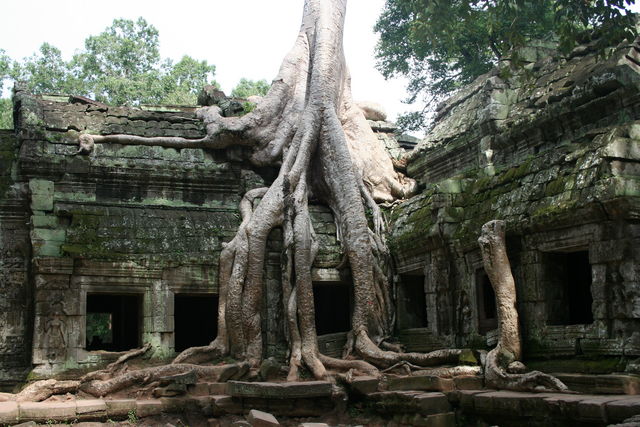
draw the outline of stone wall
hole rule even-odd
[[[0,296],[0,380],[0,390],[9,389],[17,382],[22,380],[30,368],[32,317],[32,283],[29,275],[31,247],[29,237],[29,216],[27,210],[27,189],[25,183],[18,178],[16,157],[18,141],[13,131],[0,131]]]
[[[175,341],[174,295],[204,296],[218,294],[218,259],[223,242],[231,240],[240,222],[239,201],[247,190],[268,185],[278,171],[250,167],[243,149],[208,150],[98,144],[90,155],[76,155],[78,132],[105,134],[121,132],[145,136],[178,136],[196,138],[204,135],[203,125],[195,117],[193,108],[147,110],[110,107],[81,98],[61,96],[33,96],[18,90],[15,99],[18,138],[2,135],[2,161],[16,166],[3,170],[3,188],[17,181],[2,201],[0,222],[4,244],[2,258],[6,278],[1,283],[9,308],[3,312],[12,328],[2,328],[0,357],[8,359],[0,365],[15,373],[33,363],[36,373],[47,375],[62,369],[91,367],[119,356],[117,351],[89,351],[86,333],[88,305],[91,295],[131,296],[140,300],[139,343],[152,343],[155,357],[173,357]],[[275,229],[270,237],[265,272],[265,300],[263,316],[267,356],[283,357],[286,347],[282,330],[280,284],[281,231]],[[333,217],[327,207],[314,205],[310,209],[322,248],[317,256],[314,280],[342,280],[336,268],[341,258]],[[210,321],[216,321],[217,308],[212,306]]]
[[[509,77],[499,69],[482,77],[441,106],[433,129],[412,154],[407,170],[425,189],[417,196],[395,207],[391,213],[392,230],[391,247],[400,273],[417,273],[423,275],[428,326],[412,333],[401,332],[409,345],[438,338],[433,347],[445,338],[460,345],[483,346],[495,342],[495,331],[480,332],[484,306],[483,269],[477,241],[482,224],[494,218],[507,221],[509,255],[516,281],[526,357],[597,356],[640,356],[640,290],[638,286],[640,181],[640,72],[637,43],[620,45],[606,61],[588,47],[581,47],[567,56],[532,57],[525,76]],[[591,275],[584,290],[559,290],[579,274]],[[569,306],[576,303],[582,297],[585,313],[571,317]]]

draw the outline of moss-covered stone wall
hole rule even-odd
[[[640,68],[636,59],[638,48],[626,43],[618,47],[607,60],[597,58],[597,53],[582,48],[566,57],[558,55],[537,59],[527,66],[526,76],[507,76],[500,69],[482,77],[441,106],[433,129],[414,151],[407,170],[424,187],[420,194],[397,206],[390,213],[393,226],[390,244],[400,273],[419,273],[424,275],[428,326],[412,336],[445,337],[462,345],[483,346],[495,342],[495,331],[480,335],[482,261],[476,244],[482,224],[495,218],[507,221],[509,255],[516,281],[526,357],[586,356],[640,356],[640,290],[636,273],[639,259],[640,167]],[[555,321],[554,286],[559,286],[556,261],[569,252],[587,257],[592,281],[587,288],[593,301],[587,303],[594,320],[577,323]],[[411,334],[401,333],[413,345]]]
[[[27,205],[26,186],[17,175],[17,163],[18,141],[13,131],[0,131],[0,296],[0,380],[0,390],[9,389],[25,376],[30,367],[32,322],[32,287],[29,274],[31,249],[30,249]]]
[[[269,185],[277,170],[252,168],[246,160],[247,154],[242,148],[229,148],[224,150],[176,149],[153,146],[128,146],[116,144],[97,144],[90,155],[77,154],[79,133],[86,132],[101,134],[124,133],[146,136],[203,137],[204,129],[193,108],[147,109],[110,107],[81,98],[62,96],[34,96],[18,90],[14,98],[18,126],[17,137],[2,140],[2,162],[15,165],[11,175],[3,169],[2,184],[7,193],[22,195],[22,205],[15,208],[21,216],[21,230],[26,252],[21,259],[21,280],[34,285],[33,295],[20,290],[21,305],[33,303],[33,311],[18,309],[19,315],[33,323],[33,331],[22,329],[15,332],[24,342],[25,349],[0,347],[0,357],[8,357],[9,352],[34,365],[34,373],[45,375],[72,368],[87,368],[114,358],[118,353],[87,351],[87,294],[134,295],[141,299],[140,343],[151,342],[154,357],[170,357],[174,354],[175,326],[174,295],[216,295],[218,291],[218,260],[222,245],[233,237],[240,222],[239,203],[246,190]],[[265,306],[263,316],[267,354],[282,357],[285,348],[280,311],[280,231],[275,229],[270,238],[265,269]],[[318,254],[314,276],[318,280],[334,280],[339,274],[335,269],[341,258],[333,217],[327,207],[316,205],[310,210],[322,248]],[[212,306],[210,321],[214,322],[218,311]]]

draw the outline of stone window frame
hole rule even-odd
[[[594,296],[597,291],[593,286],[599,286],[594,279],[595,269],[597,264],[592,261],[593,252],[592,246],[600,242],[603,231],[602,224],[593,223],[539,232],[525,237],[525,247],[537,252],[539,260],[536,264],[536,277],[544,277],[544,268],[542,258],[544,253],[571,252],[587,251],[592,274],[591,293]],[[564,339],[570,340],[587,338],[596,335],[599,328],[599,323],[594,314],[594,321],[589,324],[557,325],[550,324],[548,320],[545,290],[540,287],[539,292],[542,305],[543,318],[538,326],[542,328],[543,336],[560,336]],[[571,351],[566,349],[566,354],[570,355],[575,354]],[[559,354],[564,351],[559,348],[555,352]],[[523,328],[530,326],[522,325]]]
[[[81,317],[80,326],[80,337],[81,341],[85,346],[81,350],[89,354],[98,353],[104,354],[113,353],[121,353],[116,351],[112,352],[104,350],[96,350],[92,351],[86,349],[86,330],[87,302],[87,298],[89,294],[122,295],[137,295],[141,297],[141,310],[140,315],[142,318],[140,322],[140,339],[139,346],[144,345],[144,333],[145,331],[144,318],[148,316],[146,310],[148,306],[146,301],[148,297],[147,294],[149,289],[143,286],[121,287],[115,288],[109,285],[89,284],[83,284],[80,288]],[[98,278],[102,276],[94,276]]]

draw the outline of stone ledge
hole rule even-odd
[[[332,393],[332,383],[324,381],[295,382],[281,383],[251,382],[229,381],[227,384],[227,393],[233,397],[249,398],[248,397],[281,399],[323,397],[330,397]]]
[[[76,418],[76,401],[71,401],[69,402],[23,402],[19,403],[19,417],[20,421],[39,420],[72,420]]]
[[[640,377],[632,375],[614,375],[616,374],[602,375],[574,374],[558,373],[554,373],[555,376],[568,386],[570,390],[580,392],[586,392],[592,394],[615,394],[640,395]]]
[[[593,423],[602,423],[619,422],[631,417],[640,413],[640,396],[620,395],[593,395],[550,393],[530,393],[506,391],[487,391],[461,391],[453,392],[454,396],[449,396],[451,401],[459,404],[463,412],[497,416],[509,418],[531,417],[537,419],[570,420]]]
[[[19,419],[19,408],[18,403],[14,402],[0,402],[0,424],[11,423],[16,423]]]

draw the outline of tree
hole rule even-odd
[[[242,98],[247,98],[254,95],[261,96],[266,95],[271,85],[264,79],[256,81],[244,78],[241,78],[239,82],[232,90],[230,95],[233,97]]]
[[[13,108],[11,100],[7,98],[0,98],[0,129],[13,129],[13,114],[12,112]]]
[[[327,369],[348,370],[377,375],[379,368],[392,368],[401,365],[420,369],[434,365],[457,362],[463,350],[445,349],[427,353],[400,353],[392,343],[385,343],[392,330],[392,305],[385,263],[388,256],[382,215],[376,201],[388,201],[412,195],[416,188],[415,182],[396,172],[388,154],[372,132],[362,112],[351,100],[350,79],[343,53],[342,40],[346,0],[305,0],[302,25],[293,49],[286,56],[270,90],[253,111],[240,117],[222,117],[218,106],[203,107],[197,114],[206,123],[207,135],[199,140],[171,137],[141,137],[133,135],[80,135],[80,144],[110,143],[152,145],[177,148],[198,147],[221,149],[231,145],[245,145],[251,150],[250,161],[255,165],[279,166],[278,175],[269,187],[253,189],[245,194],[240,205],[242,222],[234,238],[226,244],[220,255],[218,329],[217,338],[208,346],[186,349],[169,365],[122,373],[113,367],[86,376],[73,386],[88,393],[100,396],[171,373],[191,371],[202,377],[222,376],[223,367],[194,365],[227,355],[244,362],[228,367],[236,373],[259,364],[263,357],[261,312],[263,270],[267,237],[274,227],[282,227],[284,252],[282,264],[283,309],[289,348],[289,381],[299,378],[301,367],[306,366],[317,379],[328,377]],[[345,256],[353,281],[354,307],[346,352],[353,357],[338,359],[320,354],[317,343],[311,269],[318,247],[308,209],[310,197],[328,204],[333,212],[339,229]],[[57,383],[42,383],[22,392],[46,395],[55,392]],[[479,372],[479,367],[457,367],[452,370],[440,369],[435,372]]]
[[[9,129],[13,127],[12,118],[12,106],[10,100],[0,98],[0,129]],[[5,79],[9,78],[10,58],[6,54],[4,50],[0,49],[0,95],[2,93]]]
[[[38,52],[29,57],[24,59],[22,63],[14,62],[12,68],[10,75],[13,80],[25,82],[27,90],[33,93],[75,93],[84,94],[85,92],[82,87],[82,83],[73,75],[68,63],[63,60],[61,52],[59,49],[45,42],[40,47]]]
[[[478,241],[482,255],[484,267],[488,275],[496,297],[499,336],[497,346],[487,354],[485,369],[485,379],[488,386],[500,389],[510,389],[518,391],[525,391],[535,389],[538,385],[551,389],[564,391],[568,388],[555,377],[538,371],[525,372],[524,365],[521,364],[521,339],[518,322],[518,313],[516,307],[516,293],[515,284],[507,254],[505,237],[506,225],[504,221],[494,220],[483,225]]]
[[[207,84],[211,84],[210,80],[216,69],[205,61],[198,61],[185,55],[178,63],[174,64],[169,60],[161,64],[159,49],[159,35],[157,29],[141,18],[135,21],[116,18],[111,26],[97,36],[90,36],[85,42],[85,51],[74,56],[71,65],[73,71],[85,85],[84,89],[95,99],[106,103],[118,105],[127,105],[167,103],[181,103],[194,104],[197,90]]]
[[[0,93],[2,92],[5,79],[9,77],[10,62],[10,58],[8,57],[3,49],[0,49]]]
[[[601,48],[625,38],[635,38],[635,19],[625,8],[636,0],[600,0],[596,1],[566,0],[387,0],[383,11],[374,28],[380,35],[377,50],[378,67],[385,77],[404,76],[409,78],[407,102],[413,102],[420,96],[424,97],[427,105],[434,105],[436,101],[496,66],[498,62],[508,57],[512,64],[518,63],[517,48],[534,44],[556,45],[566,52],[590,35],[598,38]],[[423,125],[423,113],[418,113],[400,120],[407,127],[418,128]]]
[[[5,78],[24,82],[28,91],[35,94],[51,93],[84,95],[108,104],[118,105],[169,104],[195,105],[199,89],[207,85],[218,85],[213,79],[216,66],[185,56],[175,64],[169,59],[162,61],[159,52],[158,30],[141,18],[136,21],[117,19],[99,35],[88,37],[85,41],[85,49],[74,55],[70,61],[65,61],[59,49],[47,43],[43,43],[38,52],[22,61],[13,61],[0,49],[0,92]],[[0,105],[0,127],[11,127],[11,103],[3,100]]]
[[[163,92],[160,97],[160,103],[178,105],[195,105],[197,101],[197,95],[201,88],[212,83],[217,86],[211,79],[215,73],[215,66],[208,64],[206,60],[198,61],[186,55],[174,65],[169,59],[164,66],[165,74],[163,80]]]

